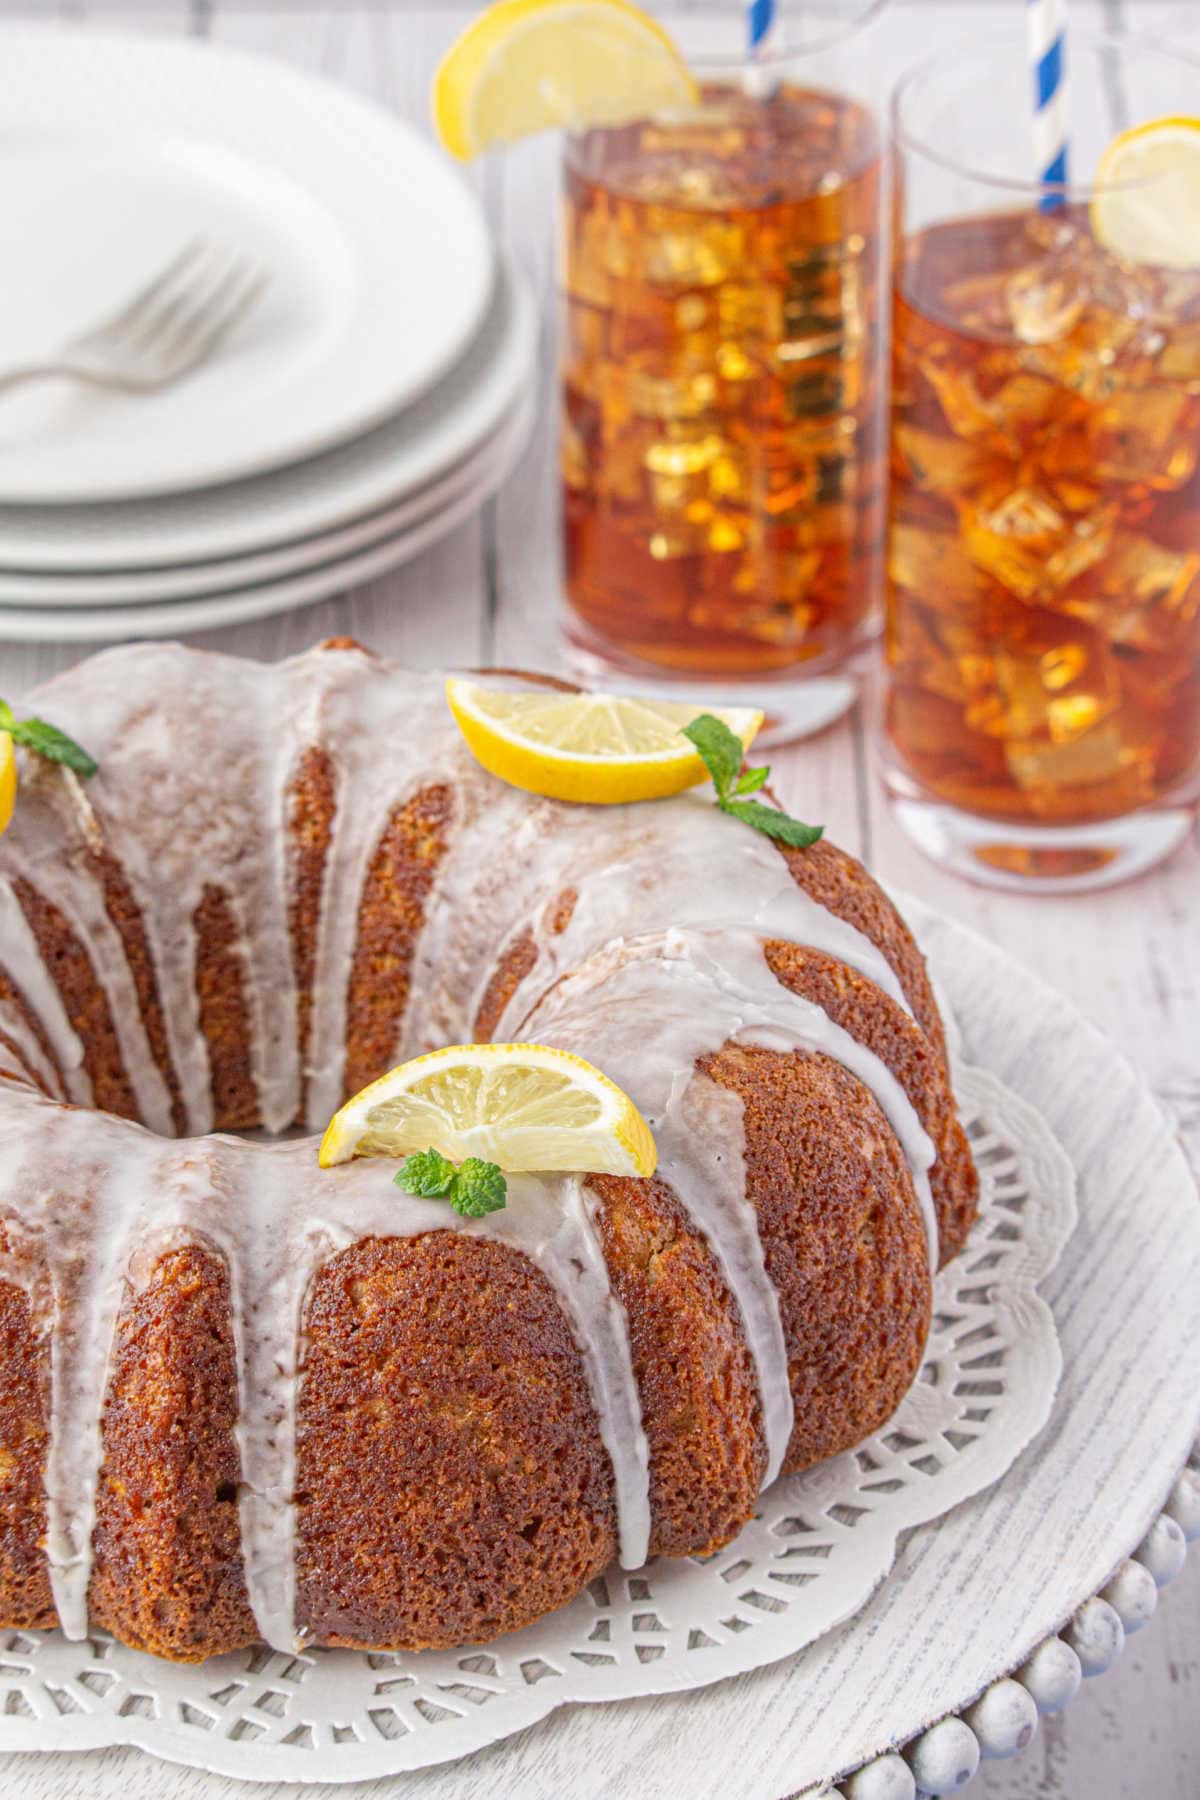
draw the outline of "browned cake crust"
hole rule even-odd
[[[413,954],[438,863],[447,848],[454,807],[452,791],[446,786],[434,785],[422,790],[393,814],[372,859],[360,901],[357,936],[350,977],[347,1012],[345,1092],[351,1095],[386,1070],[407,1002]]]
[[[288,829],[290,891],[288,899],[288,923],[297,996],[297,1047],[301,1073],[301,1091],[297,1122],[304,1121],[308,1084],[307,1073],[319,918],[325,866],[332,839],[336,796],[336,781],[332,759],[324,749],[312,745],[300,758],[288,795],[289,808]]]
[[[102,891],[106,913],[119,936],[132,979],[152,1058],[168,1089],[172,1129],[176,1135],[185,1135],[186,1115],[168,1045],[158,985],[145,931],[143,914],[120,864],[104,846],[89,845],[84,855]]]
[[[84,1068],[91,1083],[97,1108],[130,1119],[138,1117],[138,1108],[123,1062],[108,999],[97,979],[89,954],[60,911],[27,880],[16,876],[11,886],[36,942],[38,952],[54,980],[68,1018],[82,1046]]]
[[[537,964],[537,941],[532,928],[526,928],[520,932],[499,956],[478,1008],[474,1028],[476,1042],[487,1042],[493,1039],[496,1026],[520,984]],[[545,928],[557,935],[561,934],[570,922],[578,896],[576,890],[569,888],[561,893],[547,910]]]
[[[915,1018],[944,1061],[945,1043],[941,1019],[929,980],[925,961],[910,931],[895,906],[860,862],[824,837],[803,851],[779,846],[798,885],[838,917],[855,926],[881,951],[894,970]]]
[[[315,1279],[307,1317],[308,1354],[300,1402],[298,1457],[298,1620],[321,1642],[444,1648],[510,1631],[569,1600],[616,1555],[616,1520],[610,1464],[601,1442],[579,1351],[551,1283],[525,1257],[494,1240],[437,1232],[419,1238],[362,1241],[322,1268]]]
[[[978,1178],[966,1138],[958,1119],[943,1060],[919,1026],[891,999],[855,970],[823,953],[777,940],[766,943],[765,952],[773,972],[789,989],[817,1003],[831,1019],[878,1056],[898,1080],[938,1153],[929,1179],[938,1222],[939,1266],[943,1266],[961,1250],[978,1209]]]
[[[196,936],[195,984],[201,1033],[207,1044],[215,1128],[221,1130],[247,1129],[260,1124],[259,1106],[250,1058],[251,1032],[246,990],[246,973],[235,913],[228,897],[218,888],[206,885],[192,920]]]
[[[46,1066],[52,1073],[55,1084],[54,1098],[66,1099],[66,1090],[61,1065],[40,1021],[22,991],[6,969],[0,966],[0,1003],[6,1003],[14,1009],[36,1044]],[[27,1059],[12,1047],[22,1067],[28,1068]],[[46,1081],[32,1077],[33,1084],[45,1090]],[[5,1042],[11,1045],[11,1041],[6,1035]]]
[[[931,1295],[924,1223],[907,1164],[874,1096],[844,1067],[824,1056],[731,1045],[701,1064],[711,1077],[742,1097],[749,1196],[756,1208],[768,1271],[778,1294],[796,1419],[784,1467],[796,1471],[859,1443],[891,1415],[916,1376],[925,1342]]]
[[[496,1026],[518,986],[535,967],[538,955],[536,940],[532,929],[527,928],[518,935],[501,955],[487,984],[477,1010],[474,1025],[474,1041],[482,1043],[493,1041]]]
[[[18,1080],[23,1084],[32,1086],[48,1097],[53,1097],[45,1079],[31,1067],[23,1051],[8,1033],[0,1030],[0,1049],[3,1053],[0,1061],[6,1061],[8,1066],[0,1071],[5,1078]]]
[[[104,1461],[98,1492],[88,1613],[127,1644],[176,1660],[189,1661],[258,1640],[243,1581],[237,1502],[240,1467],[234,1432],[237,1416],[237,1385],[227,1269],[219,1255],[193,1244],[159,1256],[141,1290],[129,1292],[118,1324],[103,1419]]]
[[[22,1286],[0,1279],[0,1617],[7,1628],[47,1627],[57,1622],[43,1546],[46,1528],[44,1470],[48,1447],[49,1343],[47,1334],[36,1327],[30,1296]],[[14,1248],[7,1229],[0,1223],[0,1257],[7,1258]]]
[[[650,1455],[651,1553],[669,1555],[712,1551],[730,1540],[752,1514],[767,1460],[755,1369],[745,1343],[738,1310],[711,1249],[665,1183],[592,1175],[588,1184],[602,1201],[597,1220],[610,1277],[628,1317],[633,1363]]]

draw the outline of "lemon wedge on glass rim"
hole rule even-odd
[[[7,828],[14,810],[17,786],[17,774],[14,747],[11,734],[0,730],[0,835]]]
[[[1093,234],[1104,247],[1124,261],[1180,269],[1200,269],[1200,118],[1175,116],[1140,125],[1117,136],[1103,153],[1097,172],[1096,191],[1089,206]]]
[[[756,708],[724,708],[606,693],[564,693],[558,690],[495,688],[452,675],[446,682],[447,703],[474,756],[488,771],[514,786],[549,798],[596,804],[617,804],[666,797],[709,779],[707,767],[682,730],[704,710],[719,718],[747,748],[763,723],[764,714]]]
[[[474,1156],[508,1171],[571,1171],[645,1177],[653,1173],[658,1155],[648,1124],[624,1091],[583,1058],[561,1049],[526,1043],[487,1043],[446,1047],[404,1063],[365,1088],[336,1113],[323,1137],[318,1160],[324,1168],[359,1157],[401,1157],[431,1148],[457,1163]]]
[[[498,0],[469,25],[448,51],[435,74],[432,92],[433,123],[442,144],[455,156],[465,161],[491,147],[555,126],[573,129],[621,123],[694,104],[696,86],[674,43],[658,23],[627,0]]]

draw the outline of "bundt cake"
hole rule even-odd
[[[942,1030],[921,957],[895,909],[860,865],[826,841],[793,852],[719,814],[704,793],[629,807],[567,806],[506,787],[474,763],[444,705],[443,686],[339,640],[272,667],[169,645],[122,647],[87,660],[31,697],[33,709],[78,737],[100,764],[91,781],[29,755],[0,867],[0,1624],[84,1633],[90,1624],[160,1656],[192,1660],[260,1641],[413,1648],[489,1640],[564,1604],[612,1560],[713,1551],[750,1519],[762,1483],[854,1446],[889,1418],[916,1375],[930,1319],[932,1269],[960,1249],[976,1209],[976,1176],[948,1086]],[[371,1160],[320,1170],[312,1137],[345,1097],[401,1059],[445,1043],[519,1038],[576,1049],[622,1085],[652,1124],[661,1157],[655,1178],[511,1176],[507,1207],[477,1221],[399,1192]]]

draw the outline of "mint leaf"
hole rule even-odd
[[[711,714],[705,713],[700,715],[684,728],[682,734],[692,742],[708,770],[719,797],[726,795],[739,774],[743,763],[744,751],[740,739],[721,721]]]
[[[449,1196],[457,1178],[457,1171],[454,1164],[434,1148],[409,1154],[394,1177],[394,1183],[403,1190],[418,1197],[444,1198]]]
[[[507,1189],[505,1177],[497,1165],[478,1158],[468,1158],[458,1166],[433,1148],[408,1155],[392,1180],[402,1190],[419,1197],[448,1200],[451,1207],[462,1216],[470,1218],[482,1217],[505,1206]]]
[[[56,727],[36,718],[16,720],[8,704],[0,699],[0,729],[8,732],[15,742],[27,747],[48,760],[64,765],[84,776],[94,775],[98,767],[96,761],[76,742]]]
[[[754,800],[719,799],[717,804],[721,810],[762,832],[792,847],[809,847],[823,836],[823,826],[807,826],[779,810]]]
[[[463,1217],[478,1218],[505,1207],[507,1188],[505,1176],[496,1164],[477,1158],[467,1158],[460,1166],[449,1198],[451,1207]]]
[[[822,838],[824,828],[805,825],[777,809],[745,797],[754,794],[764,787],[770,775],[769,765],[742,770],[743,748],[739,739],[724,723],[711,714],[701,714],[683,729],[683,733],[696,747],[709,772],[716,790],[718,809],[791,847],[808,847]]]

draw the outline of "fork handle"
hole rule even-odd
[[[73,371],[56,362],[45,362],[17,365],[0,371],[0,396],[10,390],[34,381],[61,376],[71,376]]]
[[[20,386],[39,380],[57,378],[81,381],[93,386],[114,387],[122,384],[79,365],[50,361],[17,365],[0,371],[0,396]]]

